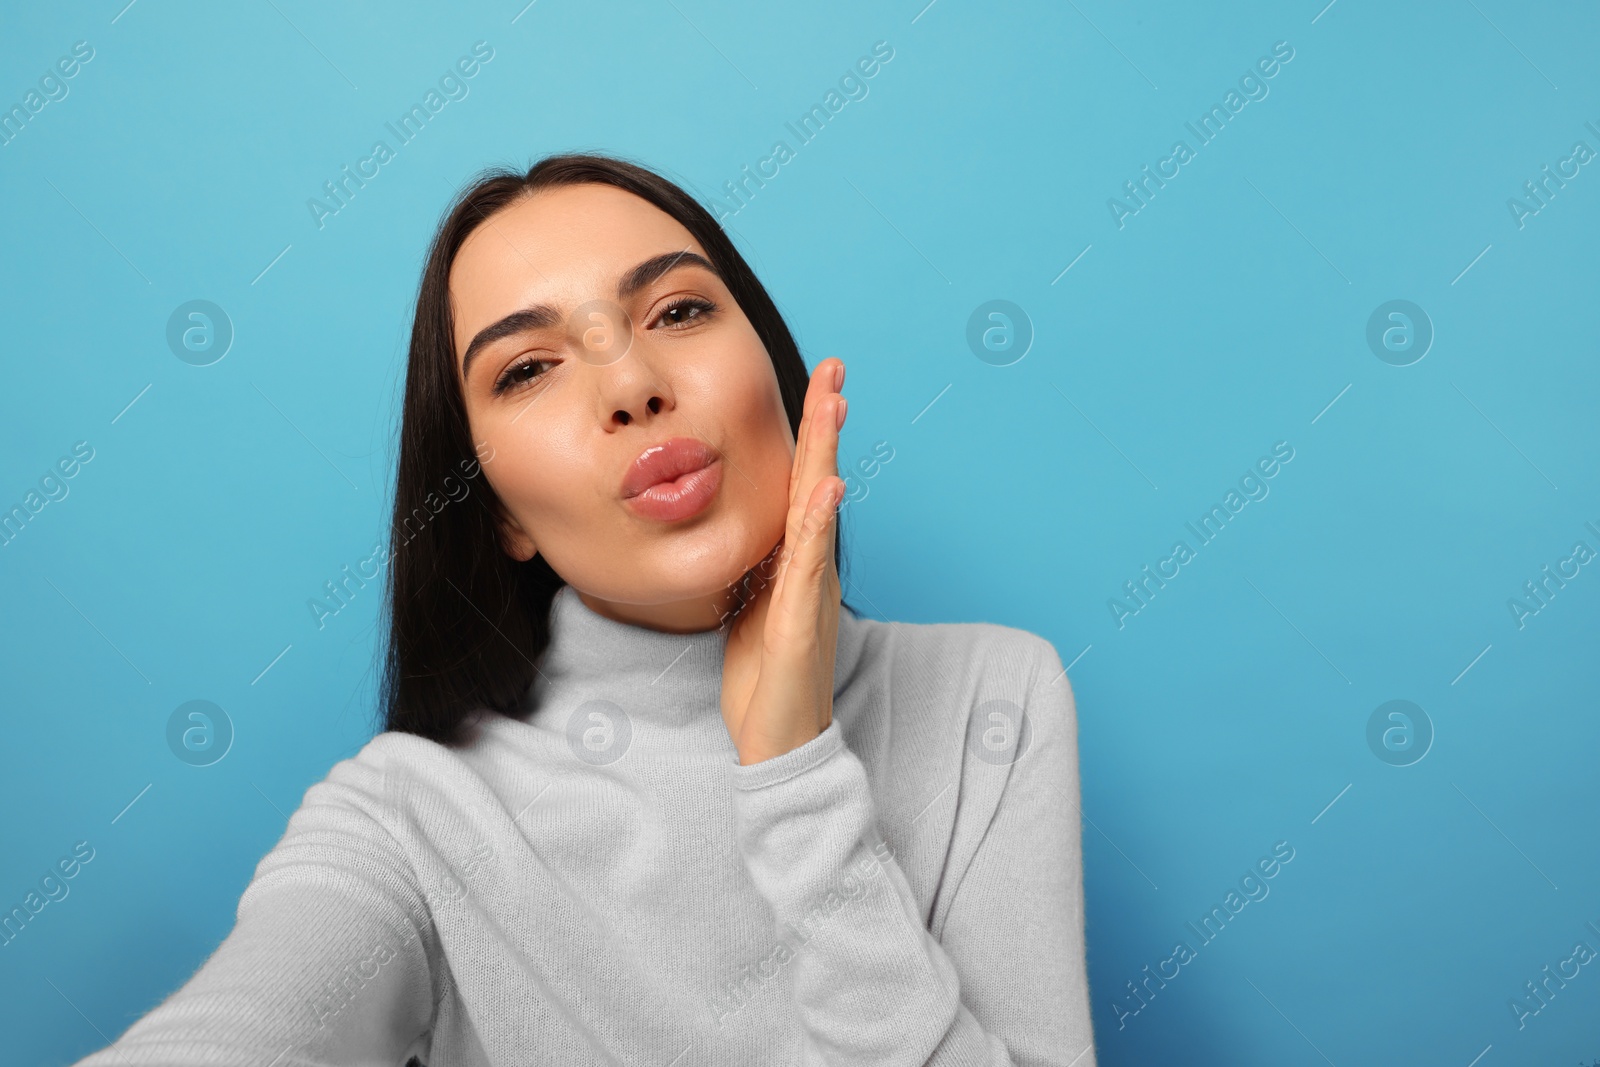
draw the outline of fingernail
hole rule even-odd
[[[836,431],[842,430],[846,417],[847,406],[848,402],[846,398],[840,397],[837,402],[836,411]]]
[[[835,375],[835,384],[834,389],[837,393],[843,387],[845,376],[845,367],[842,361],[837,364]]]

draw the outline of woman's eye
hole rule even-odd
[[[682,328],[710,316],[716,309],[716,305],[702,298],[684,298],[673,303],[663,310],[656,321],[664,324],[670,328]]]
[[[717,305],[706,299],[697,297],[686,297],[673,302],[660,313],[655,322],[671,329],[685,329],[707,319],[718,310]],[[544,374],[546,368],[555,365],[550,361],[521,358],[505,369],[493,383],[492,393],[497,396],[525,385]]]
[[[542,368],[549,366],[548,361],[523,359],[506,368],[496,380],[492,390],[495,395],[499,395],[517,386],[527,383],[543,373]]]

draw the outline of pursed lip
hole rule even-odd
[[[655,485],[672,481],[686,474],[703,469],[718,459],[718,453],[708,444],[694,437],[676,436],[648,448],[631,463],[621,482],[620,493],[624,499],[636,496]]]

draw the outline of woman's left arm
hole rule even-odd
[[[927,1067],[981,1064],[1039,1067],[1095,1067],[1085,969],[1075,713],[1057,652],[1041,637],[1028,702],[1035,738],[1014,760],[991,824],[960,882],[940,934],[964,961],[960,975],[951,955],[923,924],[907,880],[882,840],[866,773],[832,717],[840,589],[833,558],[843,481],[837,474],[838,435],[845,419],[843,362],[828,358],[812,370],[789,482],[789,509],[775,575],[736,616],[725,647],[720,710],[740,758],[732,769],[739,844],[754,883],[772,904],[779,920],[809,938],[795,954],[793,978],[809,1064]]]
[[[1045,646],[1025,708],[1032,734],[1025,750],[1013,760],[1006,752],[984,767],[1009,775],[991,824],[961,880],[938,941],[925,927],[905,876],[880,835],[865,770],[833,722],[817,738],[776,758],[733,768],[740,843],[753,881],[771,903],[790,943],[803,942],[789,962],[811,1063],[920,1066],[981,1064],[1021,1067],[1091,1067],[1095,1066],[1086,969],[1075,705],[1054,646]]]

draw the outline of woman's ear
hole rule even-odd
[[[528,562],[537,552],[537,548],[531,537],[516,519],[507,517],[501,521],[501,540],[504,551],[510,556],[520,562]]]

